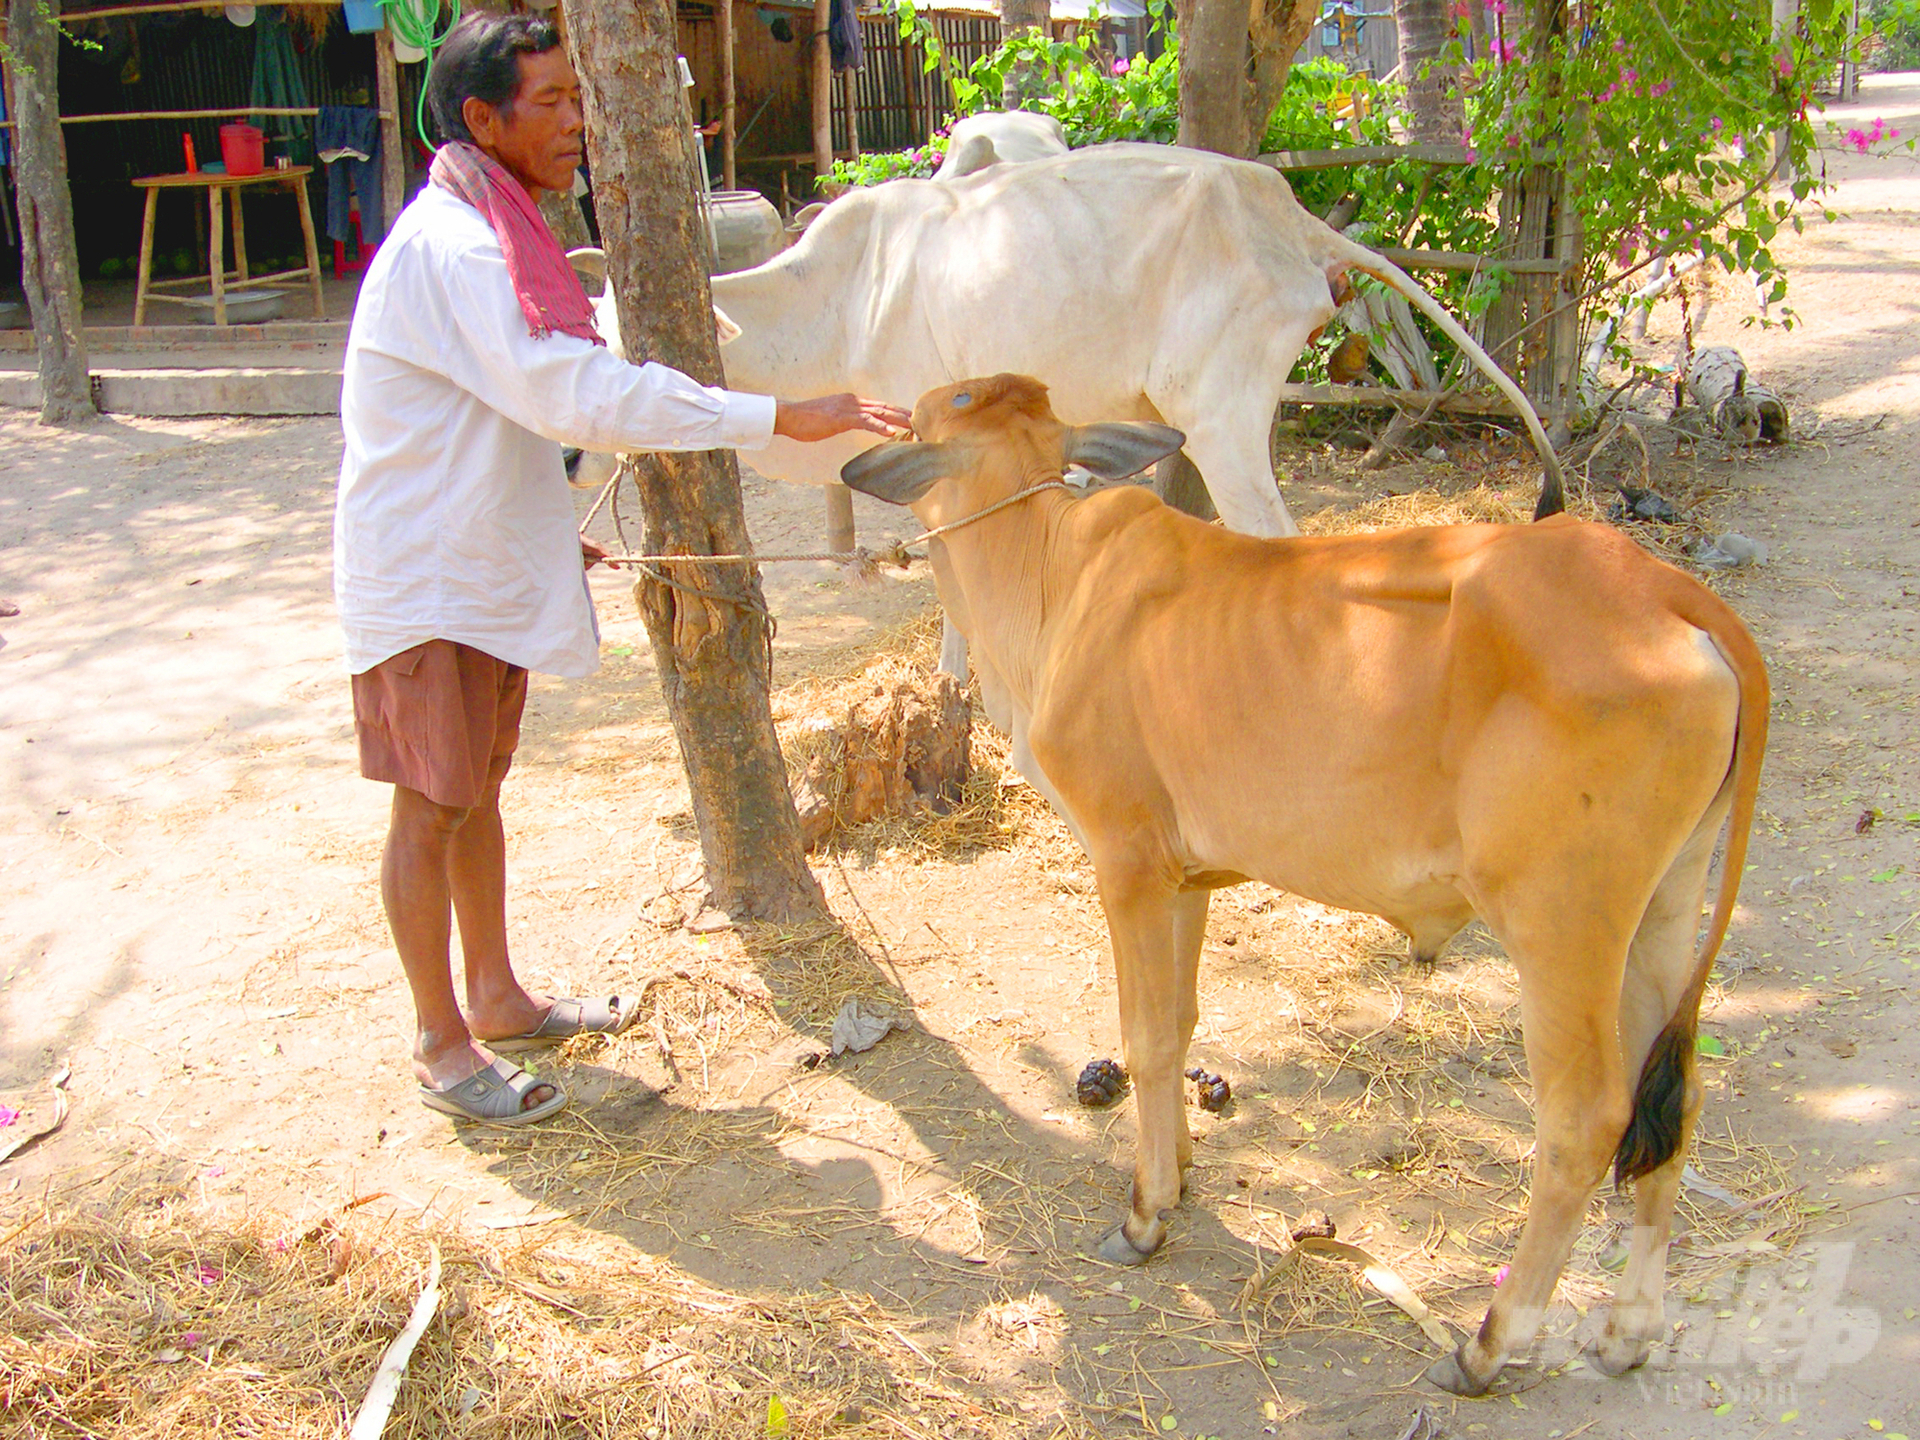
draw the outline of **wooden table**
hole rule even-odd
[[[226,326],[226,282],[231,279],[243,284],[305,278],[310,282],[314,319],[325,319],[317,243],[305,185],[312,166],[292,166],[243,176],[201,171],[134,178],[132,184],[146,192],[139,257],[134,326],[145,325],[145,309],[150,300],[186,303],[188,297],[156,293],[165,288],[198,285],[202,279],[210,279],[215,325]],[[150,274],[157,202],[162,190],[204,187],[208,194],[209,230],[209,276],[151,282]],[[240,191],[251,186],[273,186],[293,192],[304,238],[306,267],[259,276],[249,275]],[[230,209],[233,233],[235,269],[229,272],[224,258],[223,208]],[[229,204],[223,207],[223,192]]]

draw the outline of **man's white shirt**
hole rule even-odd
[[[763,447],[771,439],[775,400],[702,386],[667,366],[632,366],[601,347],[566,333],[532,338],[494,231],[479,211],[431,183],[405,208],[364,276],[347,346],[342,407],[345,444],[336,508],[335,586],[350,673],[359,674],[402,651],[435,638],[465,643],[508,663],[564,677],[583,677],[598,668],[598,632],[581,562],[575,509],[560,453],[562,443],[605,452]]]

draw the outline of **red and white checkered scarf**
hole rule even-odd
[[[487,218],[499,239],[513,286],[534,338],[544,338],[557,330],[604,346],[605,340],[594,327],[592,302],[527,190],[498,162],[470,142],[451,142],[437,149],[429,171],[430,181],[475,207]]]

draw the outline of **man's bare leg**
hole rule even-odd
[[[415,1074],[423,1084],[445,1090],[491,1064],[492,1054],[475,1041],[460,1010],[452,985],[450,948],[453,901],[460,896],[463,917],[479,902],[467,873],[476,867],[466,860],[458,891],[453,878],[455,839],[478,812],[438,804],[408,787],[396,785],[382,867],[382,895],[389,923],[416,1007]],[[492,813],[499,877],[491,890],[499,917],[496,924],[498,967],[507,968],[504,934],[504,842],[500,837],[496,784],[482,803]],[[554,1097],[555,1087],[543,1084],[529,1091],[522,1106],[529,1109]],[[532,1015],[523,1029],[537,1023],[542,1010],[521,992]],[[484,862],[487,841],[478,846]]]
[[[551,1008],[551,997],[530,995],[521,985],[512,971],[507,942],[505,912],[506,869],[504,831],[499,806],[500,779],[491,777],[481,801],[451,835],[447,871],[463,955],[468,1024],[481,1041],[526,1034],[539,1025]]]

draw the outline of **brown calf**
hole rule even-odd
[[[1428,1371],[1446,1389],[1477,1394],[1535,1334],[1590,1200],[1609,1167],[1637,1187],[1634,1243],[1596,1358],[1612,1374],[1641,1363],[1660,1328],[1670,1218],[1701,1096],[1693,1065],[1698,1001],[1736,900],[1767,726],[1767,675],[1750,633],[1715,595],[1611,529],[1558,517],[1528,526],[1452,526],[1323,539],[1254,539],[1194,521],[1130,486],[1076,498],[1055,482],[1069,462],[1118,479],[1179,448],[1180,432],[1153,425],[1063,426],[1036,380],[1006,374],[933,390],[915,408],[916,442],[878,446],[845,467],[845,482],[953,530],[930,544],[942,603],[973,646],[988,711],[1013,738],[1015,763],[1065,816],[1093,860],[1114,949],[1125,1056],[1136,1086],[1139,1135],[1131,1213],[1100,1249],[1107,1260],[1140,1264],[1162,1243],[1191,1150],[1179,1077],[1197,1016],[1196,973],[1211,889],[1251,879],[1395,923],[1426,960],[1475,915],[1491,927],[1517,968],[1537,1120],[1534,1185],[1521,1242],[1478,1335]],[[1730,815],[1724,877],[1704,945],[1694,948],[1715,838]]]

